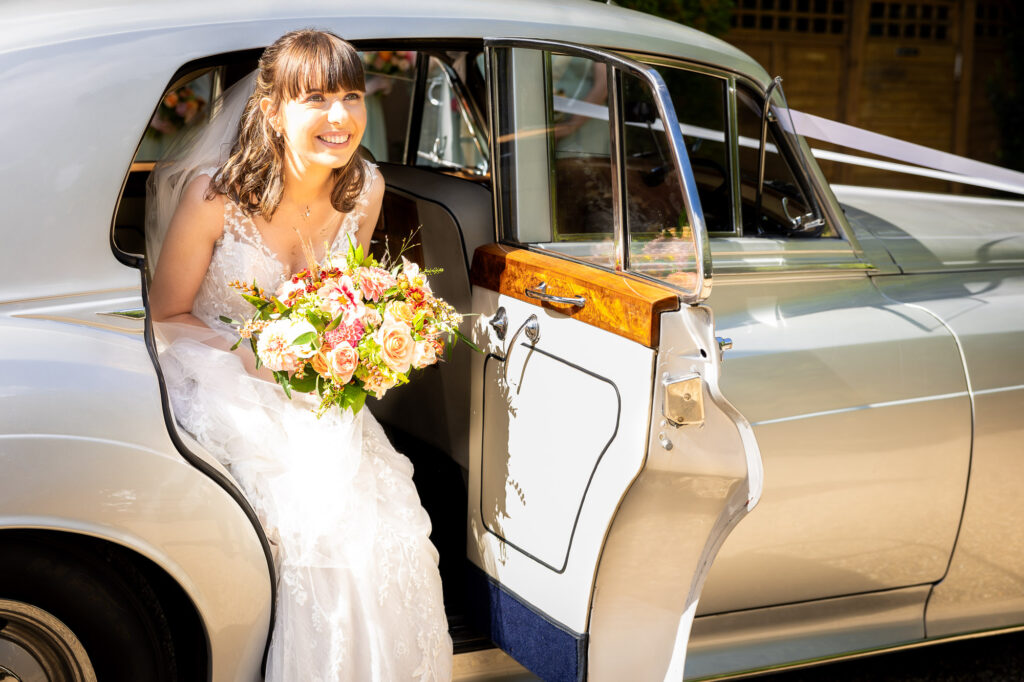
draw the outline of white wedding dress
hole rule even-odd
[[[437,552],[429,540],[430,522],[413,486],[411,462],[392,448],[378,423],[365,408],[357,416],[333,408],[319,420],[311,410],[318,401],[297,392],[290,401],[279,386],[256,378],[245,372],[239,354],[218,349],[193,337],[179,335],[163,349],[160,356],[177,422],[229,469],[256,511],[275,550],[279,578],[276,617],[266,675],[267,682],[450,680],[453,653],[444,611]],[[234,281],[255,282],[272,292],[290,275],[264,244],[254,223],[230,200],[225,201],[223,236],[216,242],[211,262],[194,303],[193,314],[231,343],[238,337],[219,317],[246,320],[254,310],[229,284]],[[367,208],[362,198],[344,221],[331,249],[341,254]],[[368,178],[379,171],[367,164]]]

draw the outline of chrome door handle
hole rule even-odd
[[[502,358],[503,363],[502,376],[503,381],[507,381],[508,358],[514,348],[515,342],[521,333],[525,330],[527,337],[533,346],[539,341],[540,334],[539,323],[536,314],[531,314],[517,330],[514,334],[510,341],[504,358]]]
[[[547,282],[542,282],[534,288],[527,287],[524,292],[527,297],[533,298],[548,302],[555,303],[572,305],[581,308],[585,306],[586,301],[584,297],[580,296],[569,297],[553,295],[546,292],[547,286]]]

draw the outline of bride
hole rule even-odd
[[[226,94],[218,112],[172,163],[158,165],[151,179],[151,203],[147,229],[151,258],[159,256],[149,295],[150,313],[164,339],[161,360],[177,422],[230,470],[258,514],[275,551],[279,577],[277,613],[265,677],[270,682],[444,680],[451,678],[452,648],[445,617],[436,551],[429,540],[430,522],[413,488],[411,463],[393,449],[371,414],[332,410],[318,420],[311,410],[319,401],[298,393],[289,400],[266,369],[256,370],[251,353],[228,350],[238,335],[219,318],[249,318],[252,307],[229,285],[237,280],[273,291],[290,275],[306,267],[305,244],[322,260],[328,251],[343,252],[352,238],[367,252],[385,189],[380,172],[356,153],[366,125],[364,74],[359,56],[350,45],[328,31],[300,30],[282,36],[262,54],[255,82],[248,78]]]

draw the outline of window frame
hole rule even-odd
[[[506,183],[499,148],[499,129],[502,124],[504,98],[500,90],[502,79],[498,77],[497,50],[521,48],[585,58],[608,65],[609,116],[612,170],[614,263],[611,269],[549,249],[542,252],[583,263],[589,266],[653,282],[674,289],[681,300],[688,304],[699,304],[711,294],[711,251],[699,196],[670,94],[664,81],[653,66],[639,62],[619,52],[553,40],[517,38],[492,38],[484,41],[489,84],[488,92],[491,132],[491,149],[496,237],[499,241],[538,251],[536,246],[505,237],[505,227],[511,224],[505,208]],[[695,281],[693,290],[629,269],[628,205],[622,199],[625,195],[625,177],[622,154],[620,89],[621,73],[628,73],[640,79],[649,87],[663,121],[674,164],[677,168],[688,221],[693,233]]]

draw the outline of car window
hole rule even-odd
[[[678,118],[696,183],[707,228],[710,233],[726,234],[735,233],[733,185],[731,181],[732,170],[727,139],[727,82],[725,78],[687,69],[658,65],[657,69],[665,82]]]
[[[817,229],[803,230],[796,223],[808,224],[819,214],[807,196],[784,153],[787,147],[779,145],[778,129],[774,123],[769,125],[766,146],[763,189],[761,199],[761,213],[757,214],[757,195],[763,98],[741,85],[737,90],[737,110],[740,181],[742,200],[742,223],[744,236],[784,237],[800,238],[837,236],[823,221]]]
[[[376,161],[402,163],[404,159],[405,147],[413,96],[417,53],[413,51],[381,50],[360,52],[365,70],[367,122],[362,143]]]
[[[693,237],[666,129],[649,86],[631,73],[619,73],[617,97],[611,97],[608,65],[585,57],[522,49],[498,49],[492,71],[496,74],[498,91],[497,126],[501,225],[505,239],[552,251],[607,268],[618,266],[614,240],[617,211],[624,211],[630,271],[692,287]],[[615,164],[613,130],[621,145],[621,167]],[[616,102],[619,106],[612,118],[613,129],[608,120]],[[623,193],[617,198],[621,181]]]
[[[434,56],[430,56],[427,70],[418,147],[416,155],[416,165],[468,172],[474,175],[486,175],[489,171],[487,140],[473,113],[469,97],[456,71],[455,66],[464,66],[465,54],[460,54],[451,65]],[[477,68],[473,63],[469,68]]]
[[[147,127],[136,155],[135,161],[145,163],[158,161],[177,137],[188,125],[203,120],[208,113],[210,103],[220,94],[221,74],[218,69],[207,69],[198,73],[189,75],[172,86],[161,99]]]

